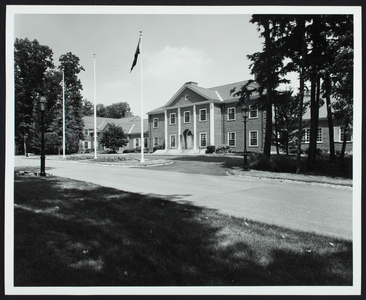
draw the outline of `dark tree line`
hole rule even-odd
[[[345,136],[342,149],[341,160],[344,156],[346,136],[352,133],[353,112],[353,17],[349,15],[252,15],[251,23],[256,24],[261,37],[264,37],[263,51],[249,55],[251,74],[255,76],[256,87],[252,88],[254,80],[250,80],[240,91],[234,91],[234,95],[238,96],[241,102],[245,102],[253,92],[259,94],[259,107],[266,111],[266,127],[263,153],[270,158],[270,150],[273,143],[272,112],[274,106],[275,112],[275,123],[276,129],[286,131],[289,139],[281,142],[287,144],[296,131],[298,168],[300,172],[300,162],[303,115],[305,111],[304,95],[309,84],[310,86],[310,101],[309,105],[311,118],[309,150],[307,164],[307,170],[313,170],[316,157],[316,148],[319,114],[319,108],[323,105],[327,105],[330,147],[330,159],[333,163],[335,159],[333,128],[333,119],[335,118],[341,121]],[[299,90],[293,96],[279,90],[280,83],[287,83],[286,76],[290,72],[297,72],[299,80]],[[291,116],[281,108],[284,104],[291,109]],[[297,122],[297,129],[293,128]]]
[[[105,106],[105,105],[100,103],[96,105],[96,109],[97,117],[116,118],[116,119],[134,116],[129,105],[127,102],[117,102],[119,103],[114,103],[110,105]],[[94,114],[94,104],[86,99],[84,101],[84,115],[87,116],[93,116]]]
[[[78,152],[80,139],[83,139],[83,116],[93,114],[93,105],[82,96],[81,92],[83,88],[78,74],[85,69],[80,65],[80,59],[74,54],[70,52],[59,56],[59,66],[54,65],[53,52],[48,46],[42,45],[36,40],[20,39],[16,38],[14,45],[14,71],[15,93],[15,144],[19,153],[39,153],[41,148],[41,126],[40,97],[45,96],[47,100],[45,115],[45,147],[47,153],[56,153],[62,145],[63,115],[63,76],[64,78],[65,116],[65,141],[67,153]],[[127,102],[123,102],[107,106],[108,117],[114,117],[119,118],[129,116],[130,108]],[[103,108],[102,104],[98,107]]]

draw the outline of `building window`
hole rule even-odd
[[[89,134],[89,130],[87,129],[85,129],[84,132],[87,137]]]
[[[344,128],[338,127],[334,127],[334,141],[337,142],[343,142],[344,140],[345,133]],[[348,133],[347,138],[346,136],[347,140],[345,141],[350,142],[352,141],[352,134]]]
[[[200,147],[206,147],[207,145],[207,133],[200,133]]]
[[[199,112],[199,121],[202,122],[207,121],[207,109],[200,109]]]
[[[258,146],[258,131],[249,131],[249,135],[250,137],[249,142],[249,146]]]
[[[170,135],[170,146],[171,148],[175,148],[176,146],[176,135],[174,134],[172,135]]]
[[[176,114],[175,113],[171,113],[170,116],[170,125],[172,125],[176,124]]]
[[[134,141],[134,148],[136,148],[140,146],[140,138],[135,138]]]
[[[184,123],[190,123],[190,111],[185,111],[184,114]]]
[[[310,128],[307,128],[303,130],[302,141],[304,143],[310,143]],[[318,128],[317,135],[317,141],[318,143],[322,143],[323,142],[322,137],[322,128]]]
[[[87,150],[88,146],[88,142],[85,142],[84,144],[84,148],[86,148]]]
[[[158,128],[158,118],[154,118],[153,121],[153,128]]]
[[[148,138],[145,137],[144,140],[144,148],[147,148],[148,146]]]
[[[236,118],[236,108],[234,107],[230,107],[232,108],[228,108],[227,113],[227,120],[235,120]]]
[[[153,147],[158,147],[159,145],[159,137],[154,137],[153,142],[153,144],[154,142]]]
[[[236,145],[236,133],[234,132],[229,132],[228,135],[228,145],[232,147],[235,147]]]
[[[322,128],[318,128],[317,135],[317,143],[322,143],[323,142],[322,137]]]
[[[258,109],[256,105],[250,105],[249,108],[249,118],[258,118]]]

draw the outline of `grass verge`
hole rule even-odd
[[[84,182],[55,177],[37,177],[15,176],[14,271],[14,286],[256,286],[297,285],[352,285],[352,242],[304,232],[299,232],[220,214],[216,211],[137,194],[129,193]]]

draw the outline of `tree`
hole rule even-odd
[[[108,112],[105,105],[100,103],[96,105],[96,111],[97,117],[108,117]]]
[[[120,147],[127,145],[128,141],[128,139],[123,130],[122,127],[118,126],[113,123],[109,123],[106,130],[103,133],[101,139],[101,144],[106,147],[112,149],[113,152],[117,152],[115,151]]]
[[[295,141],[297,140],[298,132],[298,120],[304,113],[305,112],[304,108],[301,114],[299,112],[299,102],[297,97],[292,95],[294,91],[290,90],[283,92],[278,93],[275,97],[275,104],[276,108],[275,112],[275,118],[278,129],[279,135],[278,142],[278,146],[285,151],[288,156],[289,152],[289,146],[296,146]]]
[[[121,102],[117,103],[114,103],[106,107],[108,117],[111,118],[122,118],[127,117],[131,110],[129,104],[126,102]]]
[[[83,138],[83,128],[84,126],[82,118],[84,116],[83,111],[83,101],[81,93],[82,85],[78,75],[78,74],[85,69],[79,63],[80,59],[75,55],[70,52],[60,56],[59,60],[60,64],[58,68],[58,75],[61,83],[62,76],[62,72],[64,72],[65,105],[65,136],[66,152],[70,153],[78,151],[79,144],[79,140]],[[59,145],[61,144],[62,138],[62,127],[63,129],[62,118],[63,111],[62,104],[62,92],[59,93],[58,103],[54,106],[53,113],[53,120],[48,128],[47,132],[56,132],[59,138]]]
[[[20,39],[16,38],[14,45],[14,63],[15,95],[15,133],[16,143],[20,151],[24,153],[24,146],[23,139],[27,136],[31,149],[34,144],[33,140],[36,136],[40,129],[40,122],[39,99],[41,95],[48,97],[46,72],[54,67],[53,60],[53,52],[48,46],[40,45],[37,40],[30,41],[27,39]]]
[[[86,99],[83,99],[82,108],[83,117],[84,116],[93,116],[94,114],[94,106],[92,102]]]

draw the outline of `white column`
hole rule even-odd
[[[193,138],[194,141],[193,146],[193,150],[196,150],[197,148],[197,123],[196,125],[197,121],[196,110],[196,105],[193,105],[193,131],[194,129]]]
[[[164,126],[165,124],[165,149],[167,152],[168,146],[168,123],[167,110],[165,110],[164,113],[165,121]]]
[[[178,132],[177,136],[178,142],[178,150],[181,150],[181,137],[180,139],[181,133],[181,121],[180,112],[180,108],[178,108],[178,112],[177,115],[178,113],[177,119],[178,117]]]
[[[215,138],[214,140],[215,135],[214,128],[214,103],[210,103],[210,145],[214,145],[214,142]]]

